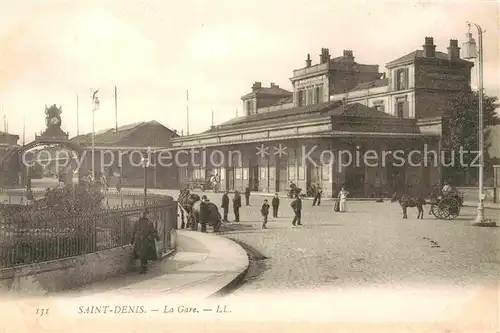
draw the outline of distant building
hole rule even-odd
[[[148,122],[141,122],[118,127],[118,133],[114,128],[96,132],[94,138],[95,154],[94,158],[96,172],[100,172],[103,167],[102,160],[106,166],[104,171],[107,177],[112,180],[111,183],[116,182],[118,177],[122,177],[123,186],[139,187],[143,186],[144,178],[144,169],[139,167],[142,158],[141,153],[147,153],[147,147],[151,147],[152,159],[154,158],[154,151],[168,147],[171,139],[179,136],[177,132],[168,128],[156,121],[150,121]],[[148,186],[153,187],[168,187],[173,181],[175,184],[176,172],[167,168],[159,170],[157,167],[152,166],[148,168]],[[91,170],[92,160],[91,152],[92,144],[92,132],[75,137],[70,140],[85,148],[85,155],[82,169],[89,171]],[[121,175],[117,177],[114,175]]]
[[[293,93],[273,85],[263,88],[260,82],[255,82],[250,93],[242,97],[245,115],[214,127],[207,132],[171,139],[172,151],[186,151],[193,148],[204,150],[208,155],[217,150],[224,154],[235,150],[242,153],[242,165],[235,165],[226,155],[224,163],[199,161],[179,167],[179,187],[191,180],[217,172],[222,178],[222,189],[243,189],[248,186],[255,191],[273,192],[286,190],[291,180],[304,190],[318,182],[327,195],[335,195],[343,185],[356,196],[374,196],[381,192],[404,191],[424,191],[440,181],[440,168],[428,161],[429,167],[396,166],[372,167],[363,162],[356,166],[341,167],[338,160],[332,164],[304,161],[304,156],[313,146],[317,147],[313,155],[323,150],[335,152],[346,150],[363,154],[370,150],[379,152],[398,149],[423,151],[424,147],[440,151],[440,139],[444,134],[443,119],[450,101],[459,93],[470,88],[470,73],[473,63],[461,59],[457,40],[451,39],[447,53],[437,51],[432,37],[426,37],[422,47],[386,64],[387,75],[380,73],[377,65],[356,63],[352,50],[345,50],[342,56],[332,59],[327,48],[321,50],[319,63],[314,65],[308,53],[305,67],[294,70],[291,78]],[[261,158],[255,154],[261,143],[268,147],[268,154]],[[287,154],[279,156],[275,153],[280,146],[287,147]]]

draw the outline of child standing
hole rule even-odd
[[[262,227],[263,229],[267,229],[268,216],[269,212],[269,205],[267,199],[265,199],[261,209],[261,211],[263,218],[263,222]]]
[[[280,201],[278,195],[278,193],[275,193],[275,195],[273,199],[272,199],[273,217],[273,218],[277,218],[278,216],[278,212]]]

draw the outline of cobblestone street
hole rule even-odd
[[[230,223],[226,225],[223,235],[251,246],[268,258],[265,262],[266,270],[259,276],[236,292],[242,294],[258,289],[264,292],[279,289],[307,289],[328,286],[354,286],[370,284],[433,284],[462,285],[487,281],[500,275],[500,263],[498,251],[500,242],[499,229],[474,227],[468,225],[475,215],[474,208],[464,208],[461,216],[453,221],[438,220],[427,214],[430,206],[425,206],[424,220],[416,220],[417,209],[409,209],[409,219],[401,220],[401,209],[397,203],[348,202],[348,213],[333,213],[331,202],[318,207],[312,207],[312,201],[303,200],[303,226],[292,227],[290,201],[282,198],[279,219],[270,219],[267,230],[261,230],[260,205],[264,198],[253,196],[249,207],[241,207],[241,223]],[[212,201],[219,204],[220,196],[208,194]],[[487,211],[491,219],[499,211]]]

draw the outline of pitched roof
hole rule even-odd
[[[402,119],[397,117],[359,103],[348,104],[344,107],[341,101],[330,101],[330,102],[270,112],[235,118],[206,131],[204,133],[220,132],[228,130],[243,129],[257,126],[277,124],[283,124],[300,120],[311,119],[324,119],[333,116],[343,116],[359,118],[391,119],[395,120]]]
[[[386,86],[390,83],[389,82],[388,78],[382,78],[384,79],[379,79],[377,80],[359,83],[356,87],[355,87],[350,91],[361,90],[379,87]]]
[[[401,119],[397,117],[371,107],[358,103],[354,103],[352,104],[347,104],[345,107],[341,106],[338,107],[329,112],[329,116],[345,116],[363,118],[376,118],[397,119]]]
[[[130,124],[125,125],[118,127],[118,135],[116,135],[115,128],[106,129],[95,133],[94,141],[98,145],[114,145],[119,144],[141,128],[148,125],[159,125],[170,131],[173,133],[176,133],[158,122],[153,120],[148,122],[141,122]],[[91,144],[92,137],[92,133],[88,133],[82,135],[71,138],[70,140],[84,146]],[[172,135],[177,137],[177,134]]]
[[[250,93],[247,94],[241,97],[243,99],[253,97],[258,94],[260,95],[275,96],[280,96],[289,97],[287,96],[293,95],[293,93],[289,91],[279,87],[274,86],[272,87],[264,87],[258,88]]]
[[[282,98],[276,103],[273,105],[279,105],[291,103],[293,102],[293,95],[290,96]]]
[[[409,53],[386,64],[386,67],[389,66],[400,64],[413,61],[418,58],[426,58],[424,55],[424,51],[422,50],[416,50],[414,51]],[[449,60],[448,54],[436,50],[435,54],[435,58],[442,60]],[[468,61],[461,59],[457,59],[463,62],[467,62]]]
[[[249,115],[232,119],[217,126],[213,129],[208,130],[207,132],[211,132],[219,130],[223,130],[229,127],[233,127],[238,125],[251,126],[258,123],[259,125],[263,122],[269,123],[272,122],[282,122],[285,117],[289,119],[299,119],[305,117],[310,117],[314,115],[331,109],[335,106],[341,105],[341,101],[335,101],[318,104],[305,106],[263,113]]]

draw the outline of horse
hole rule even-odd
[[[201,199],[200,198],[197,194],[191,194],[189,188],[185,188],[180,191],[180,192],[179,196],[177,200],[178,204],[183,208],[180,212],[181,214],[181,229],[184,229],[186,226],[185,220],[184,211],[188,214],[187,219],[189,224],[189,216],[191,213],[193,204],[197,201]]]
[[[217,207],[214,203],[210,202],[205,202],[208,206],[206,221],[209,225],[213,227],[213,232],[218,232],[222,223],[222,218],[219,212]],[[200,213],[202,200],[198,200],[193,204],[189,219],[190,219],[190,224],[193,230],[197,230],[200,222]],[[207,227],[205,223],[201,223],[201,232],[206,232]]]
[[[418,214],[417,219],[423,219],[423,205],[427,204],[426,203],[425,200],[422,196],[415,197],[407,194],[399,195],[395,192],[392,197],[391,202],[393,202],[398,201],[402,208],[403,212],[403,219],[407,219],[407,208],[409,207],[411,208],[416,207],[418,210]]]

